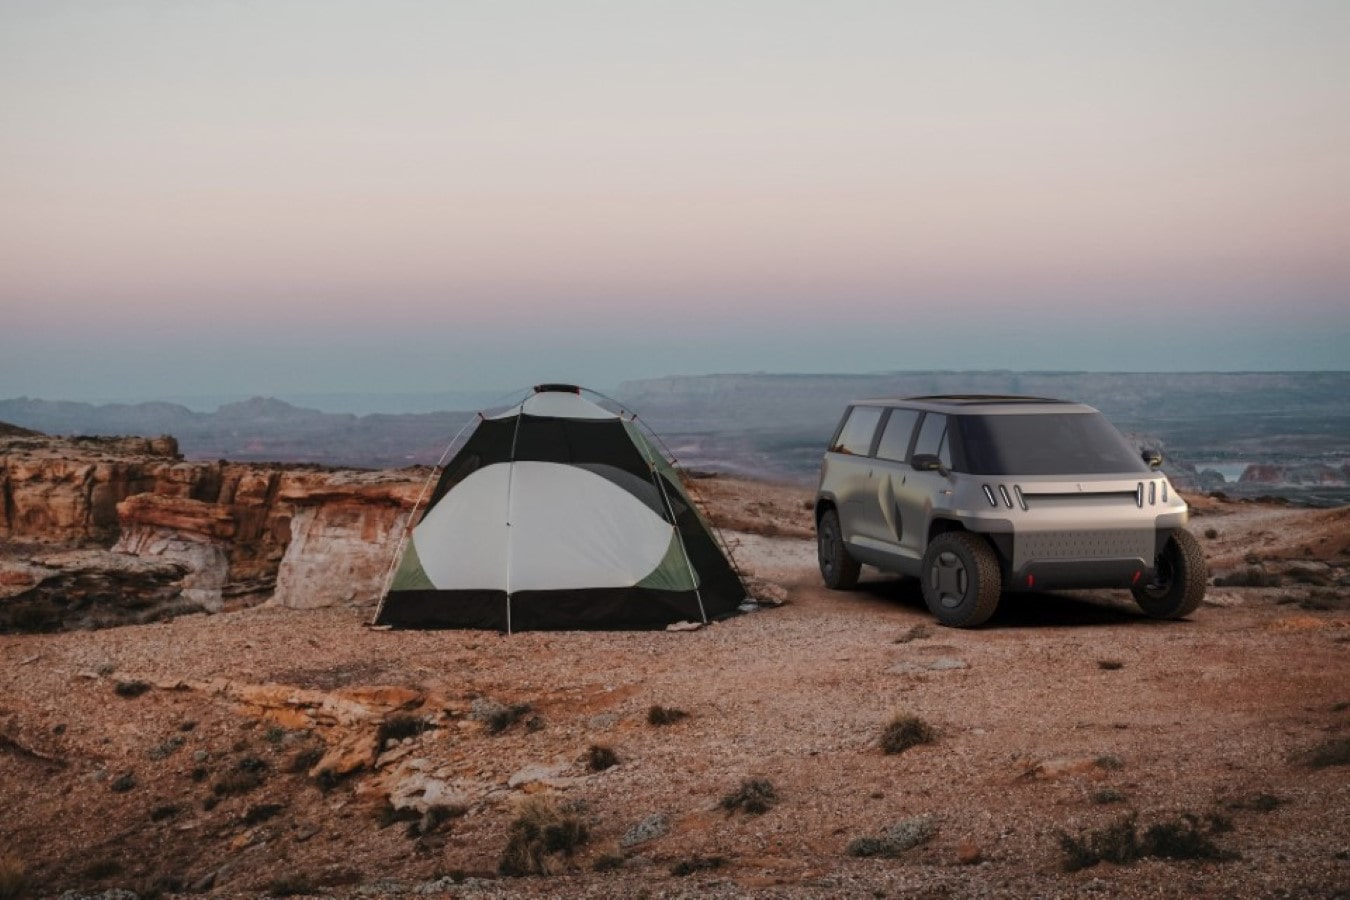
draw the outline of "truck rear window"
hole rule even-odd
[[[1055,475],[1133,473],[1150,471],[1138,452],[1101,413],[1056,413],[1052,414],[1013,414],[958,417],[966,472],[984,475]]]

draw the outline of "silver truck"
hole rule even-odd
[[[864,400],[849,405],[823,458],[815,507],[820,571],[828,588],[848,591],[858,583],[861,563],[920,579],[925,603],[942,624],[958,627],[979,626],[993,615],[1003,591],[1128,588],[1146,615],[1178,619],[1195,611],[1206,591],[1207,571],[1203,550],[1185,527],[1189,509],[1159,470],[1161,455],[1135,449],[1101,413],[1087,405],[1035,397],[963,395]]]

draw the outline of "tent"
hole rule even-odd
[[[478,628],[503,630],[661,628],[679,621],[705,622],[734,612],[747,597],[739,578],[666,457],[657,452],[632,418],[612,412],[585,398],[574,385],[539,385],[523,402],[501,414],[482,417],[476,429],[442,472],[422,514],[396,556],[397,564],[377,611],[374,624],[408,628]]]

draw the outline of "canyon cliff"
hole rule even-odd
[[[426,476],[425,470],[361,471],[294,465],[183,461],[174,438],[58,438],[19,433],[0,437],[0,629],[37,630],[141,621],[193,611],[210,611],[265,602],[299,608],[376,602],[390,558]]]

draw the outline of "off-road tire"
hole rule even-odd
[[[1152,583],[1131,589],[1135,600],[1147,616],[1162,619],[1180,619],[1195,611],[1203,600],[1206,591],[1208,575],[1206,559],[1202,547],[1190,532],[1179,528],[1171,536],[1155,561],[1155,576]]]
[[[852,558],[844,542],[837,512],[833,509],[827,509],[820,518],[817,525],[818,561],[823,580],[827,587],[834,590],[851,590],[856,587],[859,579],[861,564]]]
[[[941,534],[932,540],[923,558],[921,572],[922,591],[926,604],[935,617],[944,625],[952,627],[975,627],[984,623],[995,613],[1001,594],[1001,574],[997,556],[984,538],[968,532],[953,531]]]

